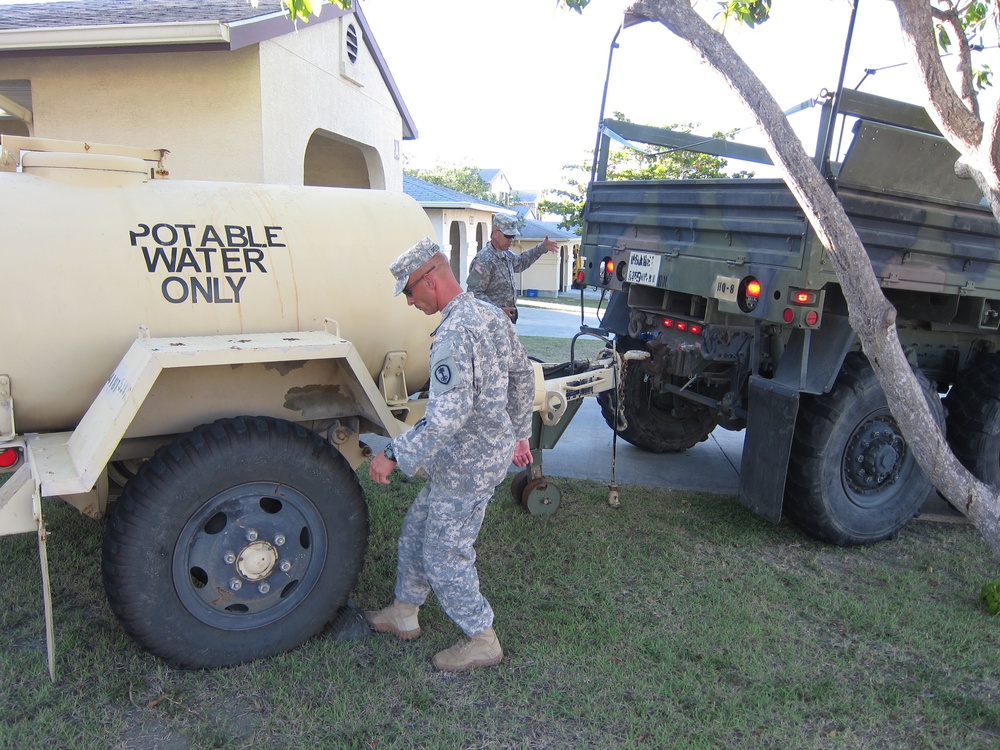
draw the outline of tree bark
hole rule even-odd
[[[974,523],[996,555],[1000,559],[1000,500],[992,489],[973,477],[953,455],[931,413],[899,341],[895,324],[896,311],[884,296],[863,245],[840,202],[805,151],[777,102],[722,34],[717,32],[693,9],[690,0],[639,0],[627,8],[625,13],[657,21],[688,43],[725,81],[752,114],[766,141],[766,148],[817,235],[827,249],[847,301],[851,326],[856,332],[886,396],[888,405],[919,465],[942,494]],[[927,0],[897,0],[900,4]]]

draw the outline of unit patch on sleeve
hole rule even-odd
[[[435,358],[431,365],[431,392],[436,395],[444,394],[459,384],[460,374],[452,354],[451,344],[445,344],[435,349]]]

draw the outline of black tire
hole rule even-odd
[[[847,356],[831,392],[815,396],[803,396],[797,420],[787,476],[784,509],[789,519],[804,532],[821,541],[842,546],[867,545],[893,536],[914,517],[932,489],[932,485],[917,464],[887,406],[887,402],[873,370],[865,357],[857,352]],[[936,390],[926,376],[914,370],[939,425],[944,425],[944,409]]]
[[[126,487],[107,520],[102,557],[103,578],[110,606],[128,634],[141,646],[177,668],[212,668],[236,664],[290,650],[323,630],[336,617],[357,580],[367,547],[368,513],[362,488],[346,460],[318,435],[292,423],[272,418],[240,417],[204,425],[158,450]]]
[[[995,487],[1000,486],[1000,354],[992,353],[979,357],[973,366],[960,375],[946,399],[948,441],[956,457],[972,474],[985,483]]]
[[[643,450],[655,453],[679,452],[684,451],[707,439],[717,425],[708,408],[687,399],[653,391],[640,362],[630,362],[625,369],[625,381],[623,386],[624,414],[627,426],[617,433],[629,443]],[[598,398],[604,419],[613,430],[616,426],[616,393],[612,390],[599,393]]]

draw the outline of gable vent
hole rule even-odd
[[[359,49],[358,36],[356,28],[353,24],[348,24],[346,32],[346,48],[349,61],[353,64],[357,62]]]

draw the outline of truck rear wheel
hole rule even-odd
[[[318,435],[292,423],[272,418],[238,417],[202,426],[158,450],[126,487],[107,520],[102,559],[103,578],[110,606],[128,634],[141,646],[177,668],[211,668],[232,665],[290,650],[319,632],[336,617],[357,580],[367,547],[368,519],[363,490],[346,460]]]
[[[933,487],[917,464],[887,406],[887,402],[873,370],[864,355],[852,352],[846,359],[832,390],[826,394],[802,397],[787,475],[784,509],[790,520],[810,536],[829,543],[845,546],[870,544],[892,536],[907,524],[919,510]],[[944,425],[944,410],[939,397],[929,380],[920,371],[915,371],[932,411],[940,425]]]
[[[992,486],[1000,486],[1000,354],[990,353],[977,359],[973,367],[961,374],[946,399],[948,412],[947,423],[947,432],[949,443],[955,455],[966,468],[980,480]]]
[[[641,365],[632,363],[626,367],[622,395],[624,403],[623,411],[627,426],[617,432],[624,440],[643,450],[655,453],[678,452],[684,451],[707,439],[717,424],[707,407],[669,393],[660,393],[653,390]],[[608,425],[615,429],[617,424],[616,413],[617,399],[614,391],[604,391],[598,395],[602,414]]]

